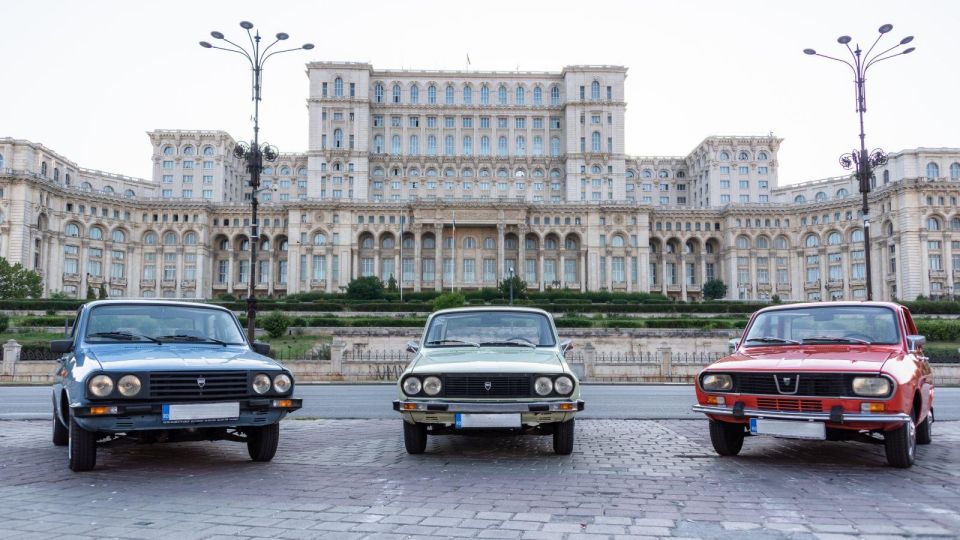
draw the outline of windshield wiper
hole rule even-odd
[[[162,344],[160,340],[149,336],[134,333],[119,331],[109,331],[105,332],[99,332],[87,334],[87,337],[103,337],[129,341],[138,340],[148,340],[158,344]]]
[[[859,344],[870,345],[870,341],[849,337],[813,336],[815,337],[808,337],[803,339],[803,343],[812,342],[835,343],[855,343]]]
[[[215,338],[180,334],[159,336],[156,338],[159,340],[165,339],[170,340],[178,340],[194,342],[207,342],[216,343],[226,347],[226,342]]]
[[[481,346],[522,346],[527,347],[536,348],[537,345],[531,342],[527,341],[521,341],[515,338],[516,339],[501,341],[494,341],[482,342],[478,344]]]
[[[799,341],[783,338],[768,336],[760,337],[749,338],[745,341],[750,342],[773,343],[795,344],[796,345],[802,344]]]
[[[481,346],[478,343],[467,341],[455,339],[442,339],[440,340],[436,340],[430,341],[425,344],[430,345],[443,345],[448,344],[463,345],[475,347]]]

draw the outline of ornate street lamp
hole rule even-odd
[[[852,40],[850,36],[843,35],[837,39],[838,43],[845,46],[851,56],[850,61],[818,53],[813,49],[803,49],[805,54],[825,58],[846,64],[853,72],[856,94],[856,110],[859,116],[860,137],[860,148],[841,156],[840,163],[846,169],[855,169],[862,198],[862,209],[864,224],[865,264],[867,300],[873,300],[871,261],[869,210],[868,195],[871,190],[871,180],[874,168],[886,163],[887,157],[881,148],[868,152],[865,144],[864,115],[866,111],[865,90],[865,76],[868,69],[876,63],[898,56],[908,54],[914,51],[916,47],[911,47],[898,51],[897,49],[913,41],[913,36],[905,37],[895,45],[881,52],[871,55],[881,38],[892,30],[892,24],[885,24],[878,29],[879,35],[864,55],[858,43],[855,49],[849,45]]]
[[[222,32],[212,31],[211,36],[215,39],[225,42],[229,47],[220,47],[205,41],[198,43],[204,48],[217,49],[240,54],[246,58],[252,71],[252,100],[254,104],[254,137],[250,143],[240,142],[234,149],[235,156],[246,160],[247,170],[250,174],[251,198],[250,258],[249,281],[249,291],[247,301],[248,329],[248,339],[253,343],[255,335],[256,301],[255,293],[256,279],[257,249],[259,241],[259,230],[257,214],[258,206],[258,192],[263,191],[260,187],[260,175],[263,168],[263,163],[276,161],[279,155],[277,148],[265,143],[259,144],[259,105],[262,87],[261,78],[264,64],[271,57],[277,54],[300,50],[309,50],[314,48],[313,44],[308,43],[299,47],[270,51],[275,45],[288,39],[289,35],[283,32],[275,34],[275,41],[261,49],[261,37],[258,31],[251,33],[254,25],[246,20],[239,24],[247,33],[250,43],[250,48],[243,47],[226,38]]]

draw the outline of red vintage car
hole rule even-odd
[[[855,440],[884,443],[888,464],[905,469],[914,463],[917,444],[930,444],[932,435],[934,387],[930,365],[923,354],[924,336],[919,336],[908,309],[895,303],[871,302],[827,302],[773,306],[754,313],[735,352],[702,370],[695,381],[698,404],[692,408],[709,416],[709,431],[716,453],[727,457],[739,454],[746,436],[758,435],[815,440]]]

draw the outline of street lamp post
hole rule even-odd
[[[864,247],[867,300],[873,300],[869,211],[868,195],[871,190],[871,180],[874,168],[886,163],[887,157],[883,150],[878,149],[868,152],[865,144],[864,115],[866,111],[865,90],[865,76],[868,69],[878,62],[913,52],[916,47],[910,47],[897,52],[897,49],[913,41],[913,36],[905,37],[892,47],[875,54],[871,54],[882,37],[894,27],[890,24],[885,24],[879,28],[879,35],[864,55],[858,43],[855,49],[849,45],[852,40],[850,36],[843,35],[836,40],[846,47],[851,56],[850,61],[818,53],[813,49],[803,49],[805,54],[825,58],[846,64],[853,72],[856,95],[856,111],[859,116],[859,131],[860,148],[840,157],[840,164],[847,169],[855,168],[862,200],[862,209],[864,224]]]
[[[509,269],[509,305],[513,306],[514,288],[514,267],[511,266]]]
[[[276,161],[279,156],[277,149],[267,143],[259,144],[259,104],[261,100],[262,74],[264,63],[271,57],[277,54],[300,50],[311,50],[315,45],[308,43],[295,48],[270,51],[276,44],[289,38],[288,34],[282,32],[276,34],[275,41],[261,49],[261,37],[258,31],[251,33],[254,25],[246,20],[239,24],[247,33],[250,43],[250,48],[243,47],[226,38],[222,32],[212,31],[211,36],[226,43],[229,47],[220,47],[205,41],[198,43],[204,48],[217,49],[240,54],[246,58],[252,71],[252,100],[254,104],[254,138],[249,144],[242,142],[234,148],[234,156],[247,160],[247,169],[250,174],[251,198],[251,224],[249,241],[250,249],[249,290],[247,301],[248,329],[249,342],[253,342],[255,338],[256,299],[255,295],[256,277],[257,249],[259,241],[258,206],[258,193],[264,190],[260,188],[260,176],[264,162]]]

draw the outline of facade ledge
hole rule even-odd
[[[812,281],[805,282],[804,287],[807,289],[819,289],[821,285],[821,283],[819,280],[810,282]]]

